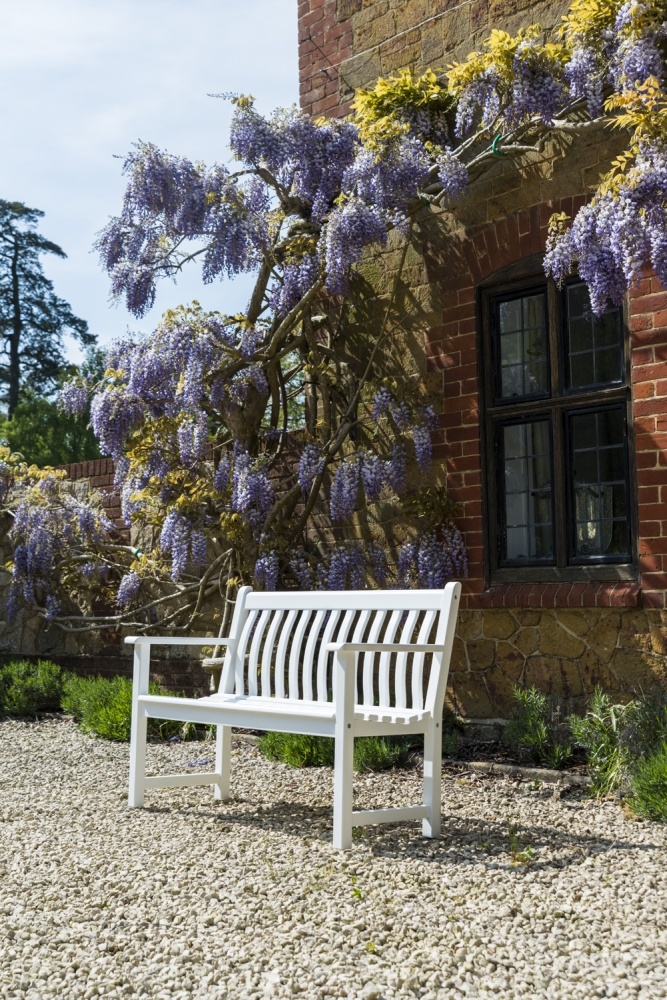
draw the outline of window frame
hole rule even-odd
[[[562,295],[554,281],[544,275],[542,254],[538,254],[503,269],[477,286],[477,337],[482,459],[481,467],[485,582],[487,586],[505,583],[539,583],[635,580],[639,577],[637,492],[631,390],[631,353],[627,319],[627,301],[621,308],[623,339],[624,384],[614,383],[598,389],[569,389],[565,387],[567,339],[566,318]],[[602,561],[579,564],[569,563],[573,543],[566,413],[622,405],[625,410],[627,433],[625,455],[629,504],[630,558],[623,562]],[[552,497],[554,548],[554,564],[528,565],[501,565],[500,554],[502,516],[491,498],[499,496],[501,467],[496,446],[501,425],[546,415],[549,419],[552,448]],[[540,288],[546,291],[547,343],[549,367],[549,395],[496,402],[497,371],[496,366],[498,335],[493,325],[495,301],[501,296],[532,292]],[[581,280],[575,275],[565,283],[571,284]]]

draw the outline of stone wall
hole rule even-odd
[[[485,718],[506,718],[511,708],[513,686],[535,686],[562,699],[567,711],[580,712],[597,685],[618,701],[625,701],[642,690],[646,692],[656,685],[667,686],[667,611],[636,609],[515,608],[502,610],[462,610],[452,659],[448,697],[451,707],[464,717]]]

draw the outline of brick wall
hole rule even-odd
[[[647,276],[631,294],[632,378],[639,521],[639,554],[642,577],[642,602],[645,607],[664,608],[667,604],[667,293],[655,276]]]
[[[569,4],[563,0],[418,0],[298,0],[300,91],[301,107],[310,114],[336,116],[346,113],[354,90],[407,65],[420,72],[428,68],[444,68],[477,46],[501,20],[506,31],[514,32],[529,23],[538,22],[548,29],[557,24]]]
[[[67,473],[68,478],[76,483],[82,483],[101,494],[103,505],[109,517],[116,527],[124,536],[128,534],[127,529],[121,518],[121,510],[120,495],[114,487],[114,477],[115,469],[113,460],[108,457],[96,460],[70,464],[62,467]]]

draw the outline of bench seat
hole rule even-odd
[[[152,718],[197,722],[203,725],[227,725],[253,729],[304,733],[310,735],[335,736],[336,709],[332,702],[325,702],[270,698],[230,694],[217,694],[200,698],[176,698],[149,694],[140,696],[138,702],[141,713]],[[356,704],[353,715],[355,735],[391,735],[421,733],[430,720],[430,713],[424,710],[400,709],[393,707],[382,708]],[[295,721],[295,729],[282,728],[291,719]]]

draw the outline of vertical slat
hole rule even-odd
[[[324,702],[328,701],[327,669],[330,655],[326,648],[327,644],[332,641],[334,632],[341,615],[341,610],[336,610],[331,612],[324,631],[321,644],[318,658],[317,673],[317,700]]]
[[[360,613],[359,618],[353,633],[352,642],[358,643],[362,642],[366,627],[371,614],[371,610],[365,610]],[[356,664],[355,677],[358,678],[359,654],[355,654]],[[359,702],[358,683],[355,683],[355,704]]]
[[[308,636],[302,662],[302,696],[304,700],[313,700],[313,678],[314,654],[321,627],[326,614],[326,610],[318,610]]]
[[[293,626],[298,613],[295,609],[289,611],[281,632],[276,654],[275,667],[275,697],[280,698],[285,698],[285,680],[286,652]]]
[[[373,675],[374,671],[375,653],[367,653],[362,655],[363,663],[363,705],[374,705]],[[377,642],[386,617],[386,611],[376,611],[368,635],[368,642],[373,643]]]
[[[276,636],[280,625],[285,614],[284,610],[278,610],[273,612],[271,621],[268,629],[262,657],[261,678],[261,692],[263,697],[272,697],[271,682],[271,667],[274,651]],[[274,694],[275,692],[275,681],[274,683]]]
[[[382,653],[380,658],[379,673],[379,705],[383,707],[387,707],[391,705],[390,682],[390,672],[391,654],[387,653]],[[391,643],[395,641],[395,636],[401,620],[403,612],[400,610],[394,610],[391,615],[385,634],[382,642]]]
[[[248,694],[251,696],[256,696],[258,692],[258,687],[257,682],[259,653],[264,632],[272,612],[269,610],[262,611],[252,640],[249,657],[248,668]]]
[[[290,653],[288,686],[290,699],[299,699],[299,668],[303,638],[306,629],[311,616],[311,611],[302,611],[295,629]]]
[[[399,653],[396,658],[395,679],[395,695],[397,708],[407,708],[406,674],[408,653]],[[406,622],[401,633],[400,643],[410,643],[413,631],[418,618],[419,613],[417,610],[413,610],[408,613]]]
[[[244,687],[244,668],[246,652],[249,640],[252,633],[253,627],[259,615],[258,611],[255,610],[248,613],[238,646],[236,658],[236,668],[235,672],[236,678],[235,691],[237,695],[242,695],[246,693]]]
[[[353,622],[355,614],[355,610],[347,610],[344,616],[338,632],[335,637],[335,642],[344,642],[351,641],[349,637],[349,632]]]
[[[423,669],[426,654],[420,653],[413,656],[412,671],[412,708],[420,711],[423,707],[424,698],[423,683]],[[417,639],[418,644],[426,644],[434,621],[436,617],[436,611],[431,610],[426,612]]]
[[[237,659],[238,655],[238,646],[247,614],[245,603],[252,588],[246,586],[239,589],[229,630],[230,641],[227,647],[221,674],[219,689],[220,693],[232,693],[234,689]]]

